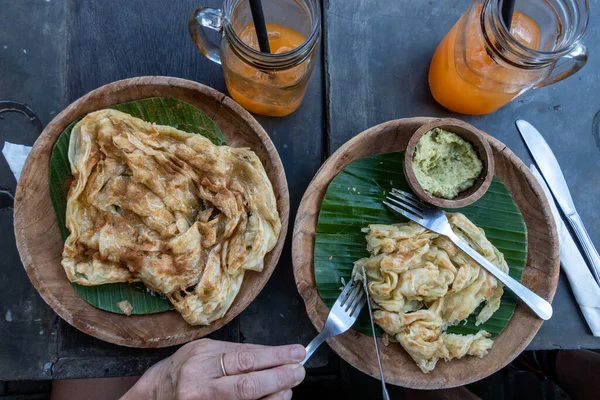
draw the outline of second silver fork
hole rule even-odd
[[[350,329],[359,316],[360,312],[366,303],[365,293],[361,282],[351,279],[346,285],[334,304],[330,311],[322,331],[312,340],[306,348],[306,357],[300,364],[305,364],[317,348],[327,339],[331,337],[336,336]]]
[[[542,319],[547,320],[551,318],[553,310],[550,304],[545,300],[510,276],[477,252],[467,243],[454,233],[446,215],[440,208],[423,202],[411,193],[392,188],[392,192],[387,195],[384,204],[393,210],[411,220],[436,233],[446,236],[458,247],[510,289]]]

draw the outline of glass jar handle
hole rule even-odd
[[[204,28],[208,28],[220,32],[222,28],[222,19],[223,15],[222,10],[208,7],[199,7],[190,16],[188,23],[188,30],[190,35],[196,44],[201,53],[210,60],[220,65],[221,63],[219,47],[210,40],[204,31]]]
[[[588,51],[586,46],[579,42],[571,52],[561,58],[555,66],[549,77],[548,77],[537,85],[536,88],[538,88],[550,85],[562,80],[576,73],[586,64],[588,57]]]

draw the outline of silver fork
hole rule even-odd
[[[330,311],[322,331],[312,340],[306,348],[306,357],[300,364],[305,364],[317,348],[327,339],[331,337],[336,336],[350,329],[358,317],[363,307],[366,303],[365,293],[361,282],[352,279],[346,285],[334,304]]]
[[[551,318],[553,310],[549,303],[514,279],[490,262],[471,247],[457,235],[453,231],[447,217],[441,209],[435,206],[425,203],[414,195],[410,193],[396,189],[392,189],[383,203],[391,209],[411,220],[434,232],[448,237],[452,242],[510,289],[542,319],[547,320]]]

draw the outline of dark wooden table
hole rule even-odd
[[[433,101],[427,85],[427,71],[435,46],[467,7],[469,0],[425,1],[399,0],[323,0],[323,51],[312,77],[306,99],[298,111],[287,118],[257,118],[271,136],[283,160],[290,188],[292,219],[303,192],[324,159],[352,136],[371,126],[388,120],[413,116],[452,116]],[[83,2],[71,0],[17,1],[0,0],[0,99],[27,102],[45,124],[70,102],[98,86],[119,79],[143,75],[170,75],[197,81],[226,92],[220,67],[201,56],[188,36],[186,22],[191,11],[199,5],[220,5],[220,1],[176,1],[146,0]],[[154,362],[172,353],[176,349],[140,350],[111,345],[82,334],[59,319],[40,298],[24,273],[14,241],[11,203],[2,199],[0,213],[0,346],[0,380],[99,377],[139,374]],[[516,118],[526,118],[540,129],[556,153],[580,211],[594,242],[600,245],[600,211],[596,206],[600,193],[600,139],[592,134],[592,119],[600,107],[598,87],[600,43],[595,40],[600,34],[600,0],[591,0],[592,16],[587,37],[591,55],[587,66],[578,75],[556,85],[531,92],[490,116],[462,118],[503,141],[528,164],[531,160],[513,124]],[[269,344],[307,343],[316,332],[308,319],[294,283],[289,240],[273,277],[254,303],[235,320],[211,336],[218,339]],[[600,348],[600,339],[591,337],[566,281],[562,275],[554,302],[555,317],[543,325],[529,349],[574,348]],[[0,121],[0,147],[4,141],[32,145],[39,133],[22,115],[6,113]],[[324,345],[309,366],[319,371],[330,371],[338,365],[336,356]],[[3,157],[0,157],[0,186],[14,193],[16,183]]]

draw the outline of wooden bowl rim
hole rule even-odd
[[[185,79],[165,76],[143,76],[115,81],[99,87],[87,93],[70,104],[50,121],[35,142],[23,168],[16,192],[14,208],[14,231],[18,250],[25,270],[32,283],[46,303],[64,320],[81,331],[102,340],[127,347],[158,348],[180,344],[203,337],[220,328],[232,320],[250,305],[269,280],[280,258],[287,233],[289,218],[289,194],[286,176],[279,154],[267,133],[251,114],[226,95],[205,85]],[[127,92],[128,100],[107,104],[102,108],[121,103],[155,97],[166,97],[177,98],[177,95],[162,93],[171,89],[203,96],[204,101],[212,101],[218,106],[210,120],[217,119],[222,108],[227,112],[237,115],[258,138],[268,156],[275,180],[270,176],[277,197],[277,204],[281,222],[281,231],[276,245],[267,255],[264,268],[252,289],[253,294],[244,299],[243,307],[236,311],[233,310],[241,297],[236,297],[233,304],[222,318],[206,326],[193,326],[190,330],[162,337],[128,338],[89,323],[87,318],[78,318],[75,314],[80,310],[70,310],[50,289],[45,286],[34,263],[27,236],[27,226],[35,222],[28,221],[23,209],[28,196],[32,195],[25,186],[33,174],[43,174],[48,177],[49,160],[52,148],[60,135],[71,122],[97,109],[85,111],[87,103],[96,98],[102,98],[106,92],[117,92],[117,96]],[[127,316],[108,312],[95,307],[88,303],[71,289],[81,301],[82,307],[92,307],[96,315],[111,314],[125,323],[134,318],[165,318],[176,310],[144,315]],[[33,169],[34,159],[41,157],[50,145],[50,154],[46,157],[48,162],[43,171]],[[152,95],[142,95],[144,88]],[[202,109],[198,104],[191,104],[195,107]],[[248,282],[245,277],[242,287]],[[52,216],[56,222],[56,216],[52,212]]]
[[[373,139],[379,130],[397,131],[401,122],[410,122],[424,124],[434,120],[429,117],[413,117],[385,122],[367,129],[350,139],[331,155],[316,173],[303,196],[297,213],[293,232],[292,255],[295,280],[300,294],[304,300],[308,315],[317,330],[322,331],[328,309],[317,292],[314,275],[314,240],[319,211],[328,185],[341,169],[360,157],[354,157],[349,150],[354,148],[363,140]],[[466,378],[449,380],[445,377],[433,381],[430,374],[417,375],[421,378],[410,382],[404,374],[392,375],[386,369],[386,382],[400,386],[426,390],[456,387],[472,383],[492,374],[508,364],[522,352],[535,336],[543,322],[520,300],[509,323],[496,340],[504,336],[507,342],[514,345],[511,351],[499,357],[487,359],[482,368]],[[523,177],[541,207],[535,211],[542,213],[542,222],[547,228],[548,241],[541,244],[549,248],[544,253],[534,251],[534,243],[529,242],[527,263],[524,269],[524,280],[528,272],[546,275],[544,283],[548,286],[542,296],[551,303],[556,290],[560,269],[556,226],[547,200],[534,176],[518,157],[500,141],[483,132],[481,132],[497,154],[503,154]],[[364,373],[379,379],[377,364],[373,357],[369,359],[366,353],[374,351],[372,338],[352,329],[341,335],[326,340],[334,351],[347,362]],[[530,265],[530,257],[540,258],[542,254],[549,260],[544,265],[544,270]],[[360,355],[346,346],[343,342],[362,344]],[[522,325],[515,325],[517,320],[527,319],[526,331],[518,330]],[[380,340],[379,345],[385,363],[385,347]],[[324,172],[327,182],[318,181]],[[328,168],[337,171],[330,177]],[[465,358],[451,362],[462,362]],[[531,232],[527,232],[529,241]],[[304,253],[312,253],[304,257]],[[490,366],[491,362],[498,365]]]
[[[423,200],[438,207],[449,208],[460,208],[473,203],[481,198],[490,187],[494,174],[494,161],[492,149],[486,139],[477,128],[463,121],[452,118],[441,118],[435,120],[420,127],[413,135],[409,141],[405,152],[404,163],[404,170],[407,182],[412,190]],[[427,133],[436,128],[440,128],[456,134],[471,143],[483,165],[483,169],[479,177],[475,182],[473,186],[462,191],[453,199],[446,199],[431,195],[430,193],[423,189],[417,179],[412,166],[412,161],[417,143]],[[466,138],[461,130],[465,130],[472,134],[476,142],[475,144],[473,138]],[[481,154],[480,145],[483,149],[483,154]],[[452,128],[458,128],[458,130]]]

